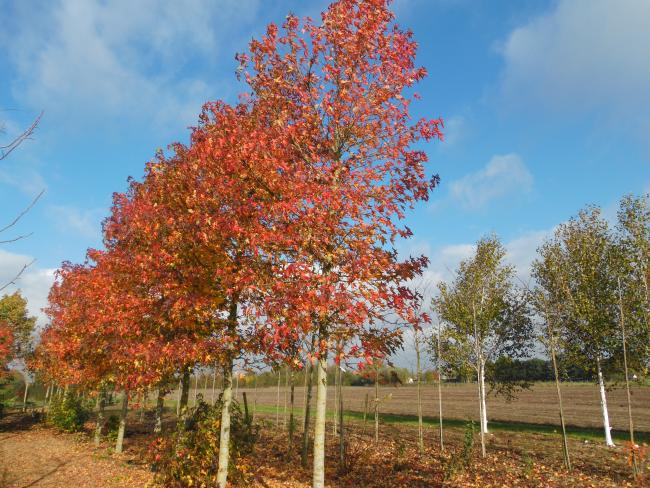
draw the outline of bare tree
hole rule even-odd
[[[30,126],[6,144],[0,146],[0,162],[4,161],[8,156],[26,140],[32,136],[36,129],[42,117],[42,111],[34,120]],[[45,191],[43,190],[33,199],[31,203],[10,222],[0,229],[0,236],[8,230],[15,226],[31,209],[41,197]],[[11,279],[4,283],[0,283],[0,292],[10,286],[15,284],[22,275],[36,260],[32,260],[31,262],[24,264],[20,270]],[[30,236],[31,233],[24,235],[20,235],[0,240],[0,244],[12,243]]]

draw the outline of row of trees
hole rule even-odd
[[[428,196],[438,179],[425,176],[426,155],[414,144],[441,137],[441,120],[410,121],[409,107],[414,96],[411,89],[427,72],[414,64],[416,49],[411,33],[397,28],[386,0],[338,0],[325,11],[319,24],[289,15],[280,29],[271,23],[262,39],[250,42],[250,53],[237,56],[249,90],[234,107],[223,102],[206,103],[188,145],[174,144],[147,165],[143,182],[131,180],[127,193],[114,195],[112,213],[103,224],[105,250],[89,250],[85,264],[64,263],[49,296],[49,326],[44,330],[33,365],[47,381],[97,394],[100,411],[107,389],[124,391],[118,450],[121,446],[129,398],[148,390],[157,390],[160,416],[164,395],[181,382],[181,414],[187,406],[190,374],[195,368],[219,366],[223,378],[218,469],[213,482],[225,488],[228,476],[233,365],[254,357],[274,366],[285,364],[293,369],[312,368],[317,370],[312,486],[324,487],[324,448],[328,358],[368,364],[384,357],[401,344],[401,325],[427,319],[414,313],[420,297],[405,285],[426,267],[426,257],[399,260],[394,243],[412,233],[400,222],[408,209]]]
[[[489,364],[515,360],[528,356],[536,343],[541,343],[549,354],[556,384],[563,432],[564,428],[558,358],[598,380],[606,445],[613,445],[607,403],[605,368],[623,378],[628,396],[629,432],[634,445],[634,434],[629,385],[631,374],[647,375],[650,364],[650,297],[648,287],[650,276],[650,196],[627,196],[621,200],[616,227],[612,230],[598,207],[587,207],[575,217],[557,227],[553,236],[542,245],[532,266],[533,283],[517,282],[515,268],[505,262],[506,250],[494,235],[478,241],[475,255],[461,262],[452,282],[439,284],[439,294],[433,301],[434,309],[444,325],[440,333],[434,334],[429,347],[446,368],[460,375],[472,374],[477,378],[482,447],[485,454],[484,435],[487,431],[486,386],[486,369],[491,369],[490,381],[500,391],[510,394],[523,382],[498,376],[498,368],[485,368]],[[570,465],[565,435],[565,462]]]

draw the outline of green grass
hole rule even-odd
[[[490,421],[488,426],[490,430],[495,431],[522,433],[531,433],[551,435],[560,435],[560,427],[556,425],[518,422]],[[603,429],[567,426],[567,435],[573,438],[598,442],[603,439]],[[380,421],[387,424],[406,425],[417,425],[417,415],[412,415],[385,413],[380,413]],[[451,428],[464,428],[469,420],[453,419],[443,419],[443,426]],[[358,422],[363,420],[363,412],[345,410],[344,415],[344,420]],[[273,416],[276,412],[276,407],[267,405],[257,405],[255,412]],[[614,440],[620,442],[629,440],[629,435],[626,431],[611,430]],[[634,441],[650,443],[650,433],[636,431]],[[438,417],[425,416],[423,420],[424,426],[436,427],[440,424]],[[366,419],[369,423],[374,422],[374,413],[370,411]],[[294,408],[294,416],[299,417],[303,415],[302,409]],[[333,418],[334,412],[328,409],[327,418]],[[283,408],[280,408],[280,416],[283,416]]]

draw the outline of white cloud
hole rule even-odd
[[[176,2],[172,0],[118,0],[107,2],[96,0],[64,0],[35,6],[17,3],[9,31],[0,36],[0,47],[4,47],[15,65],[14,91],[17,97],[32,106],[61,114],[91,117],[95,120],[112,117],[139,118],[152,123],[175,121],[177,126],[195,122],[201,104],[214,89],[216,83],[203,80],[196,72],[204,74],[220,55],[231,57],[229,52],[223,52],[223,45],[242,35],[240,28],[256,16],[260,0],[245,0],[218,2],[199,0]]]
[[[39,326],[42,327],[46,322],[46,318],[42,310],[46,305],[49,290],[54,280],[55,269],[39,268],[35,262],[16,280],[15,285],[11,285],[2,291],[2,294],[10,294],[19,289],[22,294],[27,300],[29,313],[37,317]],[[33,261],[33,258],[29,256],[11,253],[0,249],[0,286],[4,286],[5,284],[13,279],[23,266]]]
[[[645,117],[650,106],[650,64],[648,60],[650,4],[647,0],[559,0],[551,11],[512,31],[501,48],[505,63],[503,78],[503,90],[509,100],[528,106],[532,104],[541,109],[553,109],[570,114],[587,110],[604,110],[606,114],[626,115],[626,119]]]
[[[514,154],[495,155],[483,169],[465,176],[451,183],[450,188],[451,197],[465,207],[471,209],[477,209],[483,207],[493,200],[514,193],[520,194],[529,192],[532,188],[533,178],[526,166],[518,155]]]
[[[548,229],[528,232],[506,243],[506,261],[510,264],[515,266],[518,278],[524,283],[528,284],[530,278],[532,262],[537,258],[537,249],[541,246],[545,239],[552,235],[554,229]]]
[[[466,118],[460,115],[456,115],[444,120],[444,127],[443,131],[444,135],[444,143],[439,147],[443,148],[453,146],[457,144],[465,138],[468,129],[467,126],[467,122]]]
[[[106,212],[104,209],[96,209],[84,210],[71,206],[53,205],[48,208],[48,212],[56,222],[57,226],[61,229],[72,231],[86,237],[99,239],[101,231],[101,224],[102,218]]]

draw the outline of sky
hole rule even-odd
[[[508,259],[525,279],[538,246],[553,230],[587,204],[597,204],[613,219],[620,196],[650,192],[650,28],[650,3],[646,0],[489,0],[395,0],[392,5],[398,25],[412,30],[419,45],[418,61],[430,74],[417,88],[423,99],[413,106],[413,116],[445,119],[445,141],[423,145],[430,158],[428,172],[442,177],[428,202],[420,204],[406,219],[415,237],[398,245],[402,255],[426,254],[432,261],[424,279],[434,282],[448,278],[460,260],[469,256],[477,239],[495,232],[507,246]],[[10,141],[42,111],[43,117],[35,135],[0,164],[0,227],[9,222],[42,190],[46,191],[36,205],[4,238],[34,232],[29,238],[0,246],[0,284],[10,279],[23,264],[36,260],[16,284],[29,300],[30,311],[45,323],[42,311],[55,271],[64,260],[82,262],[88,247],[101,247],[101,220],[107,216],[113,192],[125,191],[128,177],[141,178],[144,166],[157,150],[175,141],[185,142],[204,101],[221,99],[233,103],[246,86],[236,80],[234,54],[246,51],[248,42],[264,33],[268,22],[281,23],[288,12],[317,18],[328,2],[288,0],[128,0],[0,0],[0,125],[0,143]]]

